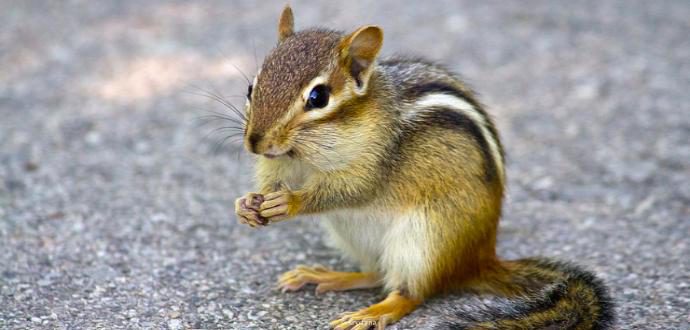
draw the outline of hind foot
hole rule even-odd
[[[393,291],[383,301],[363,309],[356,312],[344,313],[337,319],[331,322],[330,325],[333,329],[338,330],[352,329],[355,330],[364,330],[372,328],[379,329],[383,329],[388,325],[397,321],[414,310],[422,301],[403,296],[399,291]]]
[[[381,286],[380,276],[375,273],[349,272],[341,272],[333,271],[322,266],[314,266],[312,267],[301,265],[292,270],[280,276],[277,288],[284,292],[289,291],[297,291],[307,284],[317,284],[316,291],[317,294],[329,291],[339,291],[372,288]]]

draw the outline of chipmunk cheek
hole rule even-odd
[[[286,151],[292,148],[293,133],[289,128],[285,127],[279,131],[274,135],[272,143],[276,148],[281,150]]]

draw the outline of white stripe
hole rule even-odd
[[[422,111],[426,108],[435,107],[441,107],[455,110],[460,112],[467,116],[471,120],[478,125],[481,130],[483,136],[489,145],[491,153],[500,175],[502,181],[504,177],[503,168],[503,160],[500,154],[497,142],[493,135],[489,132],[487,123],[484,117],[476,108],[466,101],[456,96],[443,93],[435,93],[426,95],[417,100],[414,104],[418,109],[418,111]]]

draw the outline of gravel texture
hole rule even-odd
[[[228,111],[197,92],[217,90],[239,106],[247,85],[233,65],[250,74],[275,41],[276,22],[283,2],[249,1],[0,1],[0,328],[164,328],[303,329],[322,328],[338,313],[360,308],[381,298],[379,291],[316,295],[310,290],[288,295],[272,291],[276,276],[297,264],[321,263],[341,270],[354,268],[325,246],[315,220],[292,221],[256,231],[237,224],[233,214],[233,200],[251,189],[251,159],[237,143],[216,147],[224,135],[218,132],[205,136],[221,123],[200,124],[197,119],[209,111]],[[505,258],[541,255],[574,261],[596,271],[609,285],[617,303],[620,329],[690,329],[690,55],[690,3],[686,1],[468,1],[421,2],[372,1],[348,4],[292,2],[298,27],[320,25],[349,30],[363,24],[378,23],[386,30],[385,54],[406,53],[441,61],[461,73],[478,90],[496,119],[509,155],[509,189],[498,249]],[[466,297],[434,299],[397,325],[398,330],[425,326]]]

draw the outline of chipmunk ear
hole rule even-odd
[[[365,26],[358,29],[343,39],[340,45],[340,52],[341,64],[352,76],[355,80],[358,90],[362,91],[366,90],[366,86],[371,75],[373,64],[381,48],[383,41],[383,30],[377,26]]]
[[[283,10],[279,20],[278,29],[279,42],[281,42],[294,33],[294,18],[292,10],[289,5],[286,5]]]

